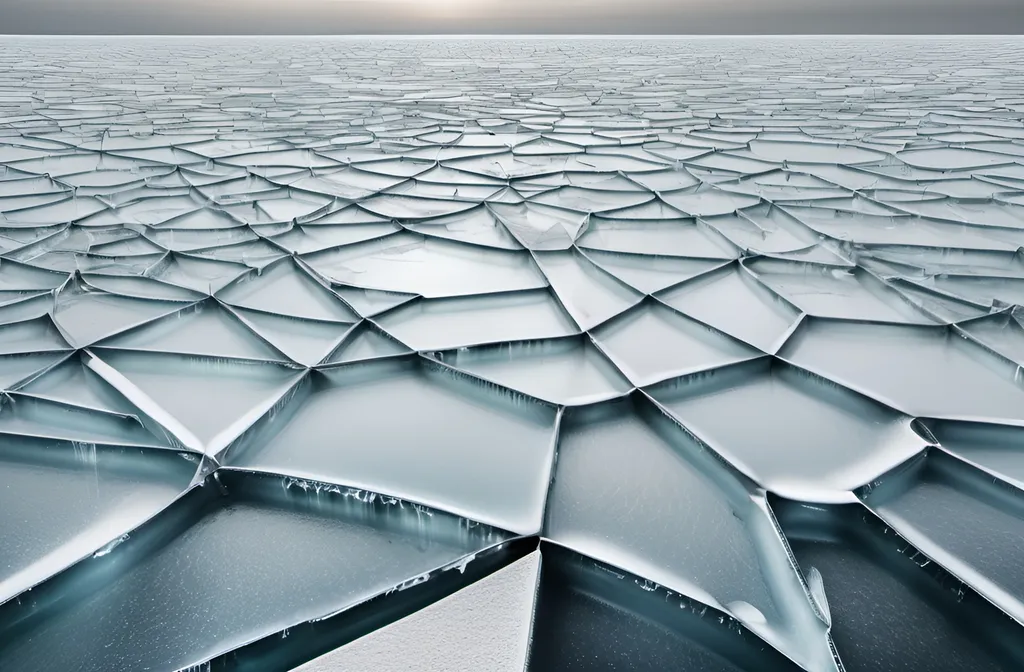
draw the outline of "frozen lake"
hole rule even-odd
[[[1020,38],[0,38],[0,670],[196,669],[523,672],[603,670],[878,672],[1024,669],[1024,46]]]

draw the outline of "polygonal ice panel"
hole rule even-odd
[[[88,361],[88,355],[81,353],[68,357],[58,364],[17,386],[19,392],[43,399],[48,399],[77,407],[123,414],[135,413],[137,409],[100,376],[89,369],[83,360]]]
[[[147,446],[162,447],[181,446],[178,442],[170,443],[162,432],[158,430],[156,435],[150,432],[135,412],[120,413],[80,407],[53,400],[24,395],[11,391],[0,403],[0,433],[13,435],[67,440],[84,443],[99,442],[130,446]]]
[[[277,361],[284,359],[283,354],[262,339],[230,312],[214,301],[205,301],[165,317],[147,323],[98,342],[96,346],[131,350],[217,357]]]
[[[560,337],[578,333],[579,329],[548,289],[529,291],[435,299],[425,299],[410,303],[378,316],[375,321],[393,335],[417,350],[436,350],[490,343]]]
[[[665,208],[665,211],[642,213],[635,219],[621,213],[614,213],[622,219],[608,219],[592,217],[586,232],[576,241],[582,248],[614,252],[725,260],[736,258],[727,241],[716,239],[713,234],[701,228],[691,219],[679,219],[679,213]]]
[[[799,668],[730,617],[661,586],[546,542],[542,547],[543,565],[528,669],[532,672],[548,672],[635,669],[651,670],[672,669],[700,670],[704,672],[738,672],[752,670],[770,672],[795,671]]]
[[[932,437],[940,444],[942,448],[963,460],[1024,490],[1024,431],[1016,427],[992,424],[933,420],[923,420],[924,434]]]
[[[768,490],[794,500],[824,502],[853,500],[852,492],[924,449],[927,444],[910,429],[911,418],[833,383],[773,359],[763,358],[749,362],[669,381],[647,390],[690,430]]]
[[[1021,317],[1020,308],[1015,308],[1012,312],[1008,311],[995,314],[964,322],[959,325],[961,329],[982,344],[1002,356],[1016,363],[1020,366],[1024,366],[1024,328],[1020,321]]]
[[[851,269],[771,260],[756,260],[746,265],[760,281],[809,315],[841,319],[918,324],[931,324],[931,320],[916,310],[897,293],[876,278],[865,272]]]
[[[233,306],[305,319],[336,321],[352,323],[359,319],[336,295],[315,279],[295,261],[285,259],[263,268],[259,273],[243,277],[218,292],[218,298]]]
[[[499,220],[494,213],[493,204],[489,207],[480,207],[469,211],[409,224],[405,228],[421,234],[489,247],[515,250],[523,247]]]
[[[951,672],[970,669],[989,672],[1017,670],[1024,660],[1024,650],[1013,633],[1019,626],[974,592],[958,583],[858,505],[832,507],[775,503],[781,523],[804,574],[816,585],[829,613],[832,637],[845,668],[850,672],[897,671],[907,669],[923,669]]]
[[[181,309],[188,304],[177,302],[128,297],[74,286],[64,288],[57,296],[53,310],[53,318],[71,344],[77,347],[88,346],[100,339]]]
[[[707,273],[660,292],[656,296],[663,302],[681,312],[768,353],[774,353],[798,319],[800,312],[793,305],[758,283],[756,279],[737,263]]]
[[[325,360],[324,364],[339,364],[390,357],[412,353],[409,348],[368,321],[363,321],[355,326],[346,333],[342,341]]]
[[[66,352],[56,351],[57,352],[22,354],[0,356],[0,388],[7,390],[31,378],[58,363],[68,356]]]
[[[592,330],[594,341],[635,386],[644,386],[676,376],[713,368],[761,356],[761,352],[742,342],[673,310],[654,300],[646,300],[632,309]]]
[[[1024,540],[1024,492],[939,451],[932,450],[884,476],[861,494],[863,501],[912,544],[1019,621],[1024,621],[1024,570],[1019,561]]]
[[[547,282],[528,255],[520,252],[471,245],[407,233],[400,233],[383,239],[305,255],[304,259],[313,268],[334,282],[372,289],[419,294],[429,297],[461,296],[471,294],[528,289],[547,286]]]
[[[546,276],[559,300],[581,329],[590,329],[622,312],[642,300],[642,295],[594,265],[577,250],[539,253],[534,258]]]
[[[321,369],[311,375],[307,386],[283,408],[284,414],[245,438],[226,458],[231,464],[359,487],[420,502],[520,533],[538,532],[553,454],[556,413],[553,407],[465,376],[415,356]]]
[[[131,274],[126,274],[95,272],[81,273],[81,283],[88,290],[100,290],[116,295],[145,299],[188,302],[202,299],[204,294],[156,280]]]
[[[1024,390],[1015,379],[1016,367],[994,358],[978,346],[944,327],[907,326],[818,320],[807,320],[779,352],[781,357],[799,366],[877,399],[911,415],[970,420],[1024,422]]]
[[[104,350],[87,362],[90,368],[168,430],[189,448],[215,455],[271,408],[304,374],[302,370],[272,363],[142,352]]]
[[[810,670],[834,670],[823,622],[816,616],[762,498],[755,494],[751,484],[722,464],[643,397],[636,395],[631,399],[571,411],[562,423],[557,465],[548,504],[544,534],[554,541],[727,612]]]
[[[335,348],[351,327],[349,323],[283,316],[272,313],[233,307],[230,311],[255,334],[265,342],[273,346],[272,350],[280,351],[294,362],[307,366],[313,366],[321,361]]]
[[[196,471],[198,460],[186,454],[92,443],[0,435],[0,477],[5,485],[0,490],[0,524],[4,531],[4,542],[0,546],[0,603],[5,602],[82,558],[96,552],[163,509],[188,487]]]
[[[248,271],[248,267],[239,263],[205,259],[184,254],[171,253],[160,263],[147,270],[147,276],[203,293],[213,294],[242,274]]]
[[[64,338],[52,320],[48,315],[38,317],[19,322],[8,323],[0,326],[0,355],[9,355],[61,351],[70,350],[70,346]]]
[[[597,348],[588,336],[543,341],[531,341],[466,348],[434,354],[439,361],[483,379],[558,405],[577,405],[593,403],[625,395],[634,387]]]
[[[418,521],[423,514],[397,502],[355,497],[333,488],[312,498],[304,485],[278,477],[239,474],[222,477],[228,496],[219,493],[215,482],[196,489],[140,532],[136,532],[108,553],[118,560],[119,571],[90,576],[81,571],[65,589],[51,608],[39,609],[23,627],[21,639],[0,651],[3,669],[176,669],[200,662],[262,636],[311,619],[328,615],[474,552],[491,543],[491,530],[468,531],[459,520],[437,512],[424,524]]]
[[[580,232],[586,227],[587,215],[578,209],[568,209],[564,206],[554,207],[536,202],[528,202],[520,204],[491,204],[490,209],[509,233],[524,247],[533,250],[555,250],[566,249],[572,246]]]
[[[715,259],[700,259],[644,254],[632,254],[591,250],[586,250],[586,256],[599,267],[641,292],[652,293],[704,273],[727,262]]]

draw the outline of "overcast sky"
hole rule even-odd
[[[381,34],[528,33],[715,34],[866,33],[1024,33],[1024,0],[0,0],[0,33],[55,34]]]

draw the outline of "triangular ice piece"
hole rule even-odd
[[[107,350],[101,359],[90,359],[90,366],[143,411],[165,426],[187,447],[216,454],[275,404],[302,375],[301,370],[275,364],[177,355]]]
[[[487,670],[491,672],[521,672],[525,666],[529,644],[533,607],[540,565],[540,551],[535,551],[528,556],[453,594],[407,617],[297,668],[295,672],[433,672],[444,670]]]
[[[303,319],[238,308],[233,310],[244,323],[288,356],[292,361],[308,366],[314,366],[323,360],[339,343],[352,326],[348,323]]]
[[[233,315],[212,300],[135,328],[99,342],[99,346],[125,349],[222,357],[279,361],[283,359],[282,354],[264,342]]]

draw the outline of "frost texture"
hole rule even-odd
[[[1024,488],[1024,85],[1021,41],[998,39],[146,39],[1,39],[0,44],[0,486],[0,669],[216,667],[233,655],[271,669],[354,660],[379,645],[413,657],[444,623],[440,617],[364,636],[428,602],[438,602],[539,545],[541,598],[508,618],[500,641],[532,670],[614,667],[617,655],[659,669],[670,656],[644,647],[668,629],[673,649],[702,669],[888,670],[886,632],[855,614],[881,611],[909,652],[929,632],[984,622],[984,651],[952,639],[933,664],[1024,670],[1024,653],[1011,645],[1024,621]],[[737,632],[750,647],[720,658]],[[560,649],[549,639],[562,631],[582,638]],[[877,557],[844,538],[877,540]],[[466,625],[451,624],[443,637],[462,642]],[[892,600],[910,589],[922,602]]]

